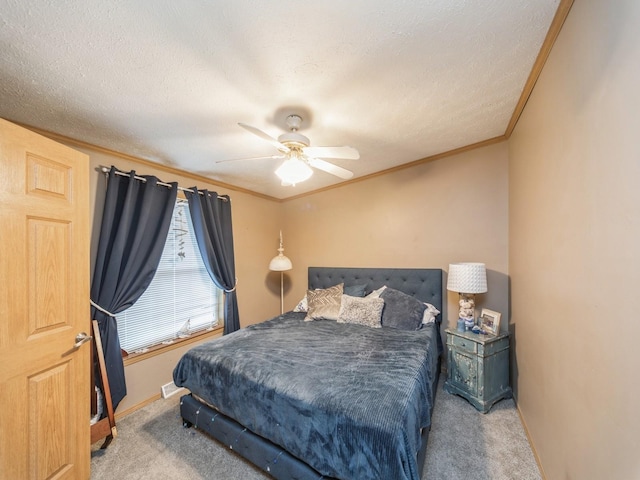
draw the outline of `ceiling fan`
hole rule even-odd
[[[333,147],[311,147],[309,138],[297,132],[302,122],[302,116],[295,114],[291,114],[286,117],[286,124],[290,131],[281,135],[276,139],[257,128],[240,122],[238,125],[273,145],[281,154],[268,157],[253,157],[257,158],[283,158],[283,162],[275,172],[281,180],[283,186],[294,185],[308,179],[313,173],[312,167],[344,179],[349,179],[353,176],[353,172],[319,158],[335,158],[356,160],[360,158],[359,153],[355,148],[347,146]]]

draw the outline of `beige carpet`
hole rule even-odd
[[[91,478],[95,480],[102,479],[137,480],[158,479],[261,480],[271,478],[199,431],[183,428],[178,409],[179,395],[165,400],[159,400],[128,416],[118,423],[118,436],[106,450],[100,451],[98,443],[92,447]],[[432,429],[429,440],[425,470],[422,480],[540,480],[541,477],[512,400],[504,400],[495,405],[489,413],[484,415],[478,412],[462,398],[446,393],[440,385],[436,398]]]

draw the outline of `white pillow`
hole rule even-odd
[[[306,293],[305,295],[298,303],[295,307],[294,306],[293,312],[305,312],[305,314],[308,310],[307,298]]]
[[[384,291],[387,287],[386,284],[378,289],[373,291],[367,295],[366,296],[365,298],[379,298],[380,296]]]
[[[437,308],[432,305],[428,303],[424,303],[426,307],[426,308],[423,315],[422,324],[425,324],[434,323],[438,314],[440,314],[440,312]]]

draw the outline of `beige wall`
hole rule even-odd
[[[371,179],[282,203],[235,191],[230,191],[165,170],[84,147],[73,147],[90,155],[91,167],[92,254],[94,258],[106,184],[98,167],[114,165],[122,170],[155,175],[163,181],[178,181],[179,185],[205,187],[232,197],[239,307],[242,326],[262,321],[279,313],[280,276],[268,270],[269,260],[277,254],[279,228],[283,230],[286,255],[292,259],[294,270],[285,273],[285,309],[291,309],[306,292],[308,266],[433,267],[447,269],[450,262],[481,261],[488,265],[489,293],[477,297],[478,308],[485,306],[505,314],[503,329],[507,329],[508,297],[507,262],[507,179],[507,146],[504,142]],[[125,367],[128,394],[118,407],[118,412],[126,411],[159,393],[161,385],[171,381],[172,370],[186,346]],[[457,315],[457,294],[449,293],[448,298],[449,307],[444,313],[454,322]]]
[[[284,310],[293,308],[306,292],[308,266],[439,268],[447,270],[449,263],[464,261],[485,262],[488,270],[489,293],[477,297],[477,305],[501,312],[506,317],[502,327],[507,329],[508,297],[508,256],[507,252],[508,222],[507,200],[508,196],[507,145],[503,142],[315,194],[284,202],[285,236],[286,255],[293,261],[294,269],[286,274],[288,288]],[[448,293],[448,320],[455,323],[458,311],[458,294]]]
[[[277,253],[278,241],[278,231],[281,221],[281,203],[238,191],[228,190],[216,185],[184,176],[180,172],[157,168],[88,148],[71,145],[75,149],[85,152],[90,156],[91,168],[91,206],[93,230],[92,235],[92,263],[95,257],[106,183],[104,174],[99,172],[99,167],[114,165],[123,171],[136,170],[137,174],[154,175],[164,182],[177,181],[180,186],[205,188],[231,196],[236,264],[238,280],[238,301],[242,327],[256,323],[279,313],[279,277],[276,288],[268,270],[269,260]],[[160,386],[172,380],[172,371],[179,357],[187,348],[181,348],[126,366],[125,371],[128,393],[117,409],[122,412],[160,393]]]
[[[640,330],[636,297],[640,281],[640,143],[637,130],[640,123],[640,1],[594,0],[575,2],[509,144],[510,223],[509,254],[512,295],[512,323],[516,333],[517,401],[548,479],[600,480],[640,478],[640,416],[636,404],[640,395],[640,358],[636,352]]]

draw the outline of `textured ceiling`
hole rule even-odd
[[[423,0],[285,0],[277,1],[249,0],[208,1],[0,0],[0,116],[12,120],[141,158],[194,172],[215,180],[282,199],[343,181],[318,170],[309,180],[292,187],[282,187],[274,173],[280,161],[271,158],[215,163],[222,160],[278,153],[271,145],[239,127],[236,122],[249,123],[275,137],[284,132],[285,113],[298,110],[305,116],[301,132],[311,139],[312,145],[350,145],[360,150],[361,160],[330,160],[360,177],[504,134],[559,4],[559,0],[485,0],[481,1]]]

